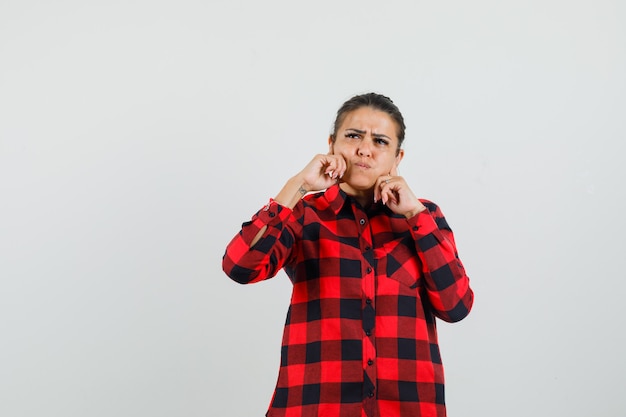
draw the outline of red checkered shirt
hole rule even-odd
[[[282,267],[293,283],[293,292],[284,330],[278,379],[267,417],[413,417],[445,417],[443,368],[438,345],[435,316],[450,323],[461,320],[469,313],[473,302],[473,293],[463,266],[458,257],[452,233],[440,209],[432,202],[421,200],[427,209],[410,219],[395,214],[380,202],[365,210],[336,185],[323,192],[306,196],[292,210],[273,201],[254,215],[228,245],[223,261],[223,270],[234,280],[241,283],[254,283],[274,276]],[[249,244],[265,225],[268,229],[252,248]]]

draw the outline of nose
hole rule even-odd
[[[357,150],[358,155],[363,157],[367,157],[371,156],[371,139],[369,138],[364,138],[360,143]]]

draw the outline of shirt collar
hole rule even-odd
[[[335,215],[339,214],[340,210],[347,204],[349,205],[354,204],[358,205],[354,199],[349,196],[340,188],[338,184],[335,184],[327,189],[324,193],[324,196],[327,201],[329,206]],[[371,215],[382,211],[388,211],[390,215],[394,215],[391,211],[379,201],[373,205],[367,210]]]
[[[327,189],[324,195],[328,203],[330,208],[333,210],[334,214],[338,214],[341,209],[347,201],[347,194],[341,190],[338,184],[335,184]]]

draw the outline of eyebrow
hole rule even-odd
[[[365,134],[366,132],[366,131],[353,128],[347,128],[346,131],[351,131],[360,134]],[[375,133],[372,133],[372,136],[378,138],[385,138],[389,140],[392,140],[387,135]]]

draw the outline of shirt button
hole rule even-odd
[[[368,337],[369,336],[371,335],[371,331],[370,330],[366,330],[365,333]]]
[[[370,267],[367,268],[367,273],[371,273],[372,272],[372,268]]]
[[[371,398],[374,397],[374,393],[372,390],[369,394],[370,399]]]
[[[359,225],[364,225],[366,222],[366,220],[362,218],[363,219],[360,219],[359,223],[361,224]]]
[[[365,249],[366,251],[370,251],[371,249],[371,247],[370,246],[366,246]]]
[[[420,228],[417,226],[413,226],[413,230],[416,231]]]
[[[275,213],[274,212],[270,212],[269,215],[271,217],[275,217]]]
[[[370,366],[372,366],[374,362],[371,358],[370,360],[368,360],[367,364]]]
[[[372,302],[372,300],[368,298],[367,300],[366,298],[366,304],[370,305]]]

